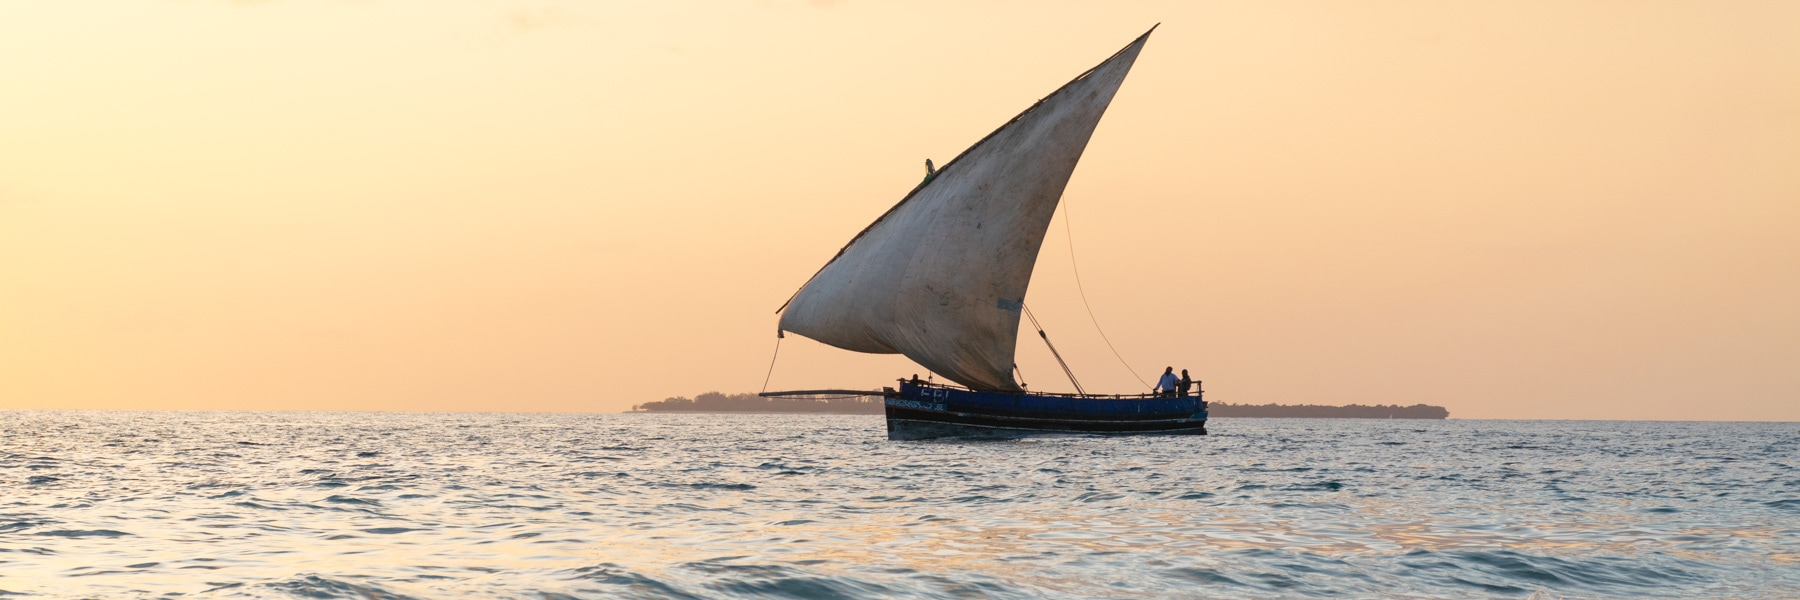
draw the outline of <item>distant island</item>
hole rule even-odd
[[[632,406],[632,412],[719,412],[884,414],[884,403],[880,397],[853,396],[769,398],[750,393],[728,395],[717,392],[707,392],[694,397],[673,397]],[[1443,407],[1420,404],[1410,406],[1353,404],[1349,406],[1209,403],[1208,411],[1212,418],[1312,418],[1447,419],[1449,411]]]
[[[1215,418],[1311,418],[1434,419],[1446,419],[1450,412],[1444,407],[1420,404],[1410,406],[1390,405],[1365,405],[1355,404],[1344,406],[1266,404],[1262,405],[1209,403],[1209,416]]]
[[[838,396],[818,398],[800,397],[765,398],[753,393],[734,394],[728,395],[717,392],[707,392],[692,398],[674,397],[633,406],[631,411],[670,412],[749,412],[796,413],[885,414],[885,406],[881,397],[851,396]]]

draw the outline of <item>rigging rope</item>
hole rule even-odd
[[[777,340],[769,369],[765,377],[765,381],[759,394],[767,391],[767,385],[769,381],[778,356],[781,341],[784,336],[778,328],[778,333]]]
[[[1065,200],[1062,204],[1064,215],[1065,232],[1067,237],[1072,270],[1074,274],[1077,287],[1087,312],[1097,331],[1112,352],[1122,365],[1145,387],[1150,387],[1122,357],[1113,346],[1101,328],[1092,310],[1081,282],[1074,249],[1069,203]]]
[[[1040,336],[1044,341],[1063,370],[1077,390],[1078,394],[1086,395],[1084,390],[1077,380],[1071,369],[1067,365],[1054,346],[1048,339],[1047,335],[1028,307],[1021,303],[1024,312],[1036,329]]]

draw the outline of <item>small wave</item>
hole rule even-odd
[[[381,528],[372,528],[359,530],[366,533],[386,535],[405,533],[415,531],[423,531],[425,529],[400,527],[385,527]]]
[[[1228,576],[1214,569],[1202,568],[1178,568],[1167,572],[1173,577],[1208,585],[1220,585],[1252,589],[1267,592],[1275,592],[1286,591],[1299,586],[1299,581],[1285,574],[1272,572],[1250,573],[1239,573],[1237,578]]]
[[[803,598],[845,598],[894,596],[896,592],[885,586],[842,577],[832,578],[808,577],[789,577],[768,579],[738,579],[707,585],[712,589],[736,596],[757,596]]]
[[[1340,490],[1345,486],[1340,482],[1333,480],[1286,486],[1279,489],[1299,491],[1336,491]]]
[[[1027,537],[1034,539],[1059,540],[1092,540],[1105,539],[1113,537],[1105,533],[1089,531],[1069,530],[1055,531],[1030,534]]]
[[[1214,569],[1200,568],[1177,568],[1169,571],[1169,574],[1175,577],[1207,585],[1220,585],[1242,587],[1244,584]]]
[[[44,556],[50,556],[55,554],[55,552],[46,548],[27,548],[9,549],[0,547],[0,553],[7,552],[16,552]]]
[[[1271,508],[1279,509],[1288,508],[1297,508],[1304,509],[1317,508],[1323,505],[1311,503],[1284,501],[1279,501],[1267,505]]]
[[[1703,576],[1669,564],[1651,566],[1640,560],[1612,557],[1595,557],[1584,560],[1527,554],[1518,551],[1468,551],[1444,553],[1451,561],[1437,563],[1438,568],[1461,572],[1452,577],[1457,583],[1495,591],[1518,593],[1545,587],[1580,588],[1617,593],[1623,588],[1641,590],[1667,589],[1672,584],[1689,584],[1705,581]]]
[[[756,489],[755,485],[744,483],[723,484],[711,483],[694,483],[684,486],[696,489],[713,489],[743,491]]]
[[[26,481],[26,485],[41,485],[55,482],[61,480],[61,478],[44,475],[37,475],[29,477]]]
[[[409,600],[413,597],[396,593],[372,584],[362,584],[332,579],[306,573],[288,581],[264,584],[264,586],[286,592],[291,595],[305,598],[336,599]]]
[[[721,579],[706,586],[730,596],[748,596],[802,598],[842,598],[895,596],[899,591],[877,584],[841,576],[828,578],[811,576],[786,566],[731,564],[736,557],[686,563],[682,566],[687,569],[714,576]]]
[[[112,530],[58,530],[39,532],[36,535],[63,537],[117,537],[134,535],[129,533]]]
[[[612,563],[604,563],[597,565],[572,569],[570,578],[594,582],[623,589],[615,590],[622,594],[637,597],[678,598],[697,598],[701,597],[683,591],[671,585]]]
[[[380,506],[379,501],[337,495],[333,495],[326,498],[325,502],[356,505],[371,506]]]
[[[1124,497],[1123,494],[1095,492],[1089,492],[1080,495],[1074,498],[1075,501],[1087,503],[1102,502],[1120,499]]]

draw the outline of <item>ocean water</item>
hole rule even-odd
[[[398,598],[837,597],[1016,598],[1271,597],[1800,597],[1800,424],[1220,419],[1208,437],[1058,437],[1006,442],[888,442],[878,416],[609,414],[605,415],[3,411],[0,425],[0,597]]]

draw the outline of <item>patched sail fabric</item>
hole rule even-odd
[[[1021,391],[1012,375],[1021,308],[1039,249],[1062,193],[1097,124],[1150,34],[1146,33],[1111,58],[1056,91],[968,149],[856,236],[789,301],[778,327],[839,348],[866,353],[900,353],[937,374],[976,390]]]

